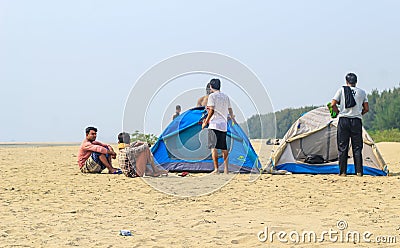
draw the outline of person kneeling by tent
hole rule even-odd
[[[123,132],[118,135],[118,147],[119,151],[118,160],[121,168],[125,176],[130,177],[142,177],[145,175],[157,177],[163,175],[167,175],[168,171],[159,169],[155,166],[152,154],[147,143],[139,141],[130,144],[130,134]],[[146,165],[151,164],[151,169]]]

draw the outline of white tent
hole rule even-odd
[[[337,139],[337,130],[338,118],[332,119],[327,107],[321,107],[306,113],[295,122],[286,133],[279,146],[271,156],[272,166],[274,170],[285,170],[293,173],[312,174],[339,174]],[[375,144],[363,127],[363,170],[365,175],[388,175],[387,167]],[[323,158],[324,162],[317,164],[306,163],[305,160],[308,155],[318,155]],[[355,174],[353,157],[351,146],[349,150],[348,169],[347,174]]]

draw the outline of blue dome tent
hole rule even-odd
[[[172,121],[163,132],[151,150],[154,156],[155,164],[160,166],[167,170],[174,172],[184,171],[193,172],[210,172],[214,169],[211,155],[211,151],[208,147],[207,137],[207,129],[202,130],[201,125],[203,120],[206,116],[207,112],[204,107],[198,107],[186,111]],[[246,173],[252,172],[259,173],[262,167],[258,157],[253,148],[247,136],[239,125],[228,120],[227,140],[229,155],[229,172]],[[219,154],[219,168],[223,170],[223,161],[222,154]]]

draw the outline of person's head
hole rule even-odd
[[[130,137],[129,133],[123,132],[121,133],[119,133],[118,136],[118,143],[130,144]]]
[[[85,129],[86,135],[87,140],[91,141],[95,141],[97,136],[97,128],[93,127],[88,127]]]
[[[180,113],[181,111],[181,106],[180,105],[176,105],[176,112]]]
[[[352,86],[355,86],[357,82],[357,78],[356,74],[352,73],[348,73],[345,78],[346,79],[346,83]]]
[[[211,90],[210,83],[207,83],[206,88],[206,95],[210,95],[211,94]]]
[[[216,78],[212,79],[211,78],[210,83],[211,90],[212,92],[216,91],[219,91],[221,86],[221,83],[219,79],[214,79]]]

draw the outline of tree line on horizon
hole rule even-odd
[[[380,92],[376,89],[368,94],[369,112],[363,116],[363,126],[369,133],[376,142],[387,141],[400,141],[400,87],[393,87],[395,88]],[[241,124],[242,127],[248,135],[250,139],[257,139],[282,138],[293,123],[303,114],[320,106],[304,106],[306,107],[294,108],[288,108],[275,112],[275,115],[271,113],[260,115],[253,115],[252,117],[248,118],[246,122]],[[273,128],[276,123],[276,137],[274,128]]]

